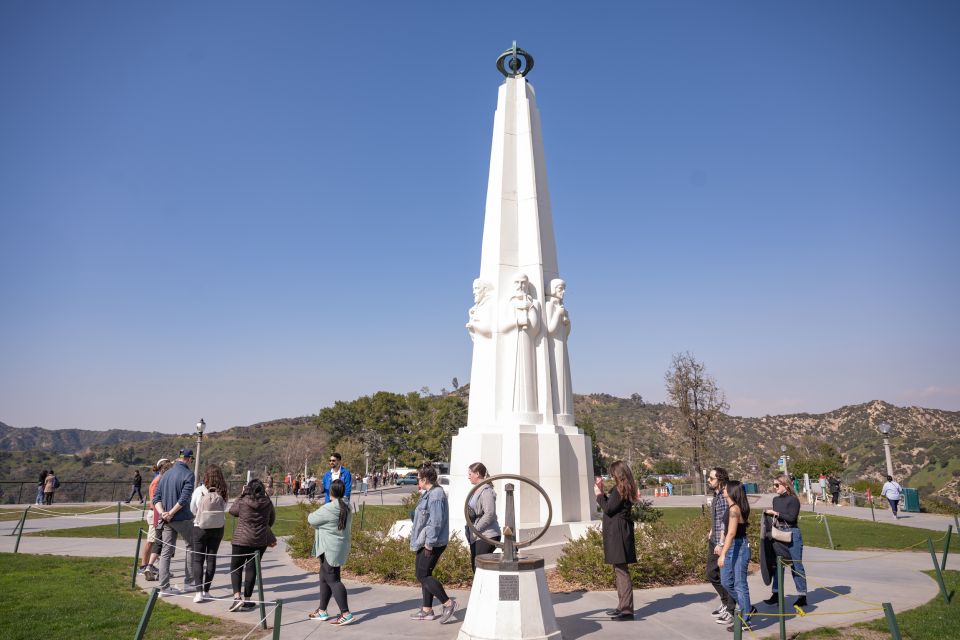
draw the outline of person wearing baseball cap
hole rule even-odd
[[[152,468],[154,475],[148,489],[148,501],[151,505],[151,511],[148,517],[148,530],[146,543],[143,547],[141,558],[141,565],[139,572],[149,581],[157,580],[158,570],[156,566],[162,546],[156,527],[158,515],[153,506],[153,500],[160,477],[171,465],[167,458],[160,458]]]
[[[193,459],[192,449],[182,449],[177,461],[160,479],[152,502],[159,515],[159,526],[163,547],[160,558],[159,577],[161,595],[175,595],[181,591],[170,589],[170,563],[175,553],[178,537],[183,537],[186,546],[184,592],[191,590],[196,583],[193,574],[194,529],[193,514],[190,510],[190,503],[195,483],[195,476],[189,465]]]

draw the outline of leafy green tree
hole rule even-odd
[[[604,475],[607,470],[607,461],[600,448],[596,428],[593,422],[590,418],[582,418],[577,424],[591,440],[594,473],[598,475]]]
[[[663,458],[656,461],[653,466],[654,473],[658,475],[676,475],[684,473],[684,464],[679,460],[675,458]]]

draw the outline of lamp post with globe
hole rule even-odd
[[[891,477],[893,476],[893,470],[890,446],[889,435],[893,427],[888,422],[884,422],[879,425],[879,430],[883,436],[883,444],[885,452],[887,475]]]
[[[202,417],[196,425],[196,431],[197,437],[195,457],[195,477],[198,477],[200,454],[200,448],[205,426],[205,422]]]

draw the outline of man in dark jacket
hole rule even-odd
[[[179,591],[170,589],[170,562],[175,553],[175,546],[179,535],[183,537],[186,546],[184,591],[188,591],[194,583],[193,569],[194,525],[190,504],[195,482],[195,477],[189,466],[193,460],[193,452],[189,449],[181,450],[179,459],[167,472],[162,475],[154,493],[153,503],[160,514],[160,521],[158,527],[161,531],[163,546],[159,569],[159,579],[162,595],[175,595]]]
[[[135,475],[133,480],[132,491],[126,503],[130,503],[134,495],[137,495],[141,503],[143,502],[143,497],[141,491],[142,481],[142,477],[139,470],[135,470]]]
[[[832,496],[832,504],[839,505],[839,499],[841,487],[841,484],[839,479],[832,475],[828,479],[828,486]]]

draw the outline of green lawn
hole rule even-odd
[[[893,604],[900,632],[904,640],[943,640],[960,637],[960,604],[957,600],[957,594],[960,590],[960,571],[949,570],[944,572],[944,579],[949,593],[954,593],[950,604],[945,604],[940,594],[923,606],[904,612],[897,612],[895,601]],[[827,627],[789,637],[799,640],[823,640],[827,639],[860,640],[872,640],[889,637],[889,628],[884,618],[880,620],[838,629]],[[933,570],[925,572],[935,579]]]
[[[22,640],[66,638],[73,640],[97,640],[133,637],[148,598],[142,590],[130,588],[130,562],[125,558],[79,558],[1,553],[0,559],[0,638],[7,640]],[[198,614],[159,600],[154,608],[145,638],[152,640],[240,638],[250,629],[243,626]]]
[[[941,531],[914,528],[883,522],[873,522],[828,514],[827,519],[835,548],[841,550],[881,549],[886,550],[905,548],[919,543],[914,549],[920,551],[928,551],[926,540],[928,536],[934,540],[938,554],[942,552],[944,541],[935,542],[946,533],[946,527]],[[810,514],[804,513],[800,523],[800,527],[805,545],[830,548],[825,526]],[[960,536],[953,531],[950,548],[951,553],[960,552]]]

